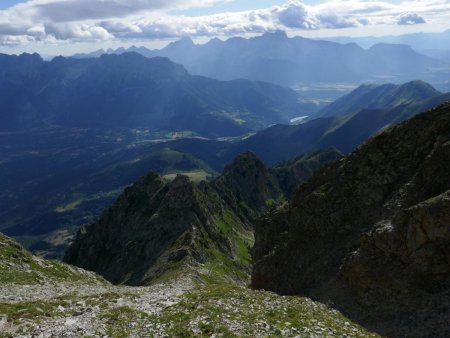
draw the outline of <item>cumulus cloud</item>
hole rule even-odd
[[[275,16],[282,25],[289,28],[312,29],[319,27],[319,22],[317,18],[310,14],[306,7],[303,4],[295,2],[291,2],[286,5],[278,8],[274,12]]]
[[[403,13],[398,16],[397,21],[398,25],[408,25],[425,24],[426,22],[426,20],[421,16],[415,13]]]
[[[109,32],[105,28],[93,25],[93,26],[86,24],[56,24],[50,23],[45,25],[45,32],[58,40],[74,40],[95,41],[112,39],[114,36]]]
[[[172,38],[187,36],[223,36],[250,33],[261,33],[277,30],[302,30],[335,29],[373,25],[409,25],[426,23],[429,17],[450,13],[450,2],[446,0],[406,0],[400,4],[394,4],[381,0],[335,0],[312,6],[304,4],[297,0],[291,0],[282,5],[247,11],[214,14],[200,17],[192,17],[180,14],[172,14],[172,10],[211,5],[232,0],[29,0],[29,1],[0,12],[0,44],[9,44],[48,40],[57,41],[100,41],[118,39],[149,39]],[[408,12],[404,14],[404,8],[408,8]]]

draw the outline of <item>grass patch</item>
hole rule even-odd
[[[158,319],[159,325],[165,327],[165,332],[168,336],[187,337],[209,336],[214,335],[230,337],[279,336],[313,336],[332,337],[336,336],[365,337],[378,337],[376,335],[351,322],[342,314],[323,305],[304,298],[292,297],[283,297],[267,292],[256,291],[226,283],[210,284],[196,291],[187,294],[181,302],[165,310]]]
[[[248,283],[249,279],[249,272],[235,260],[231,258],[226,254],[216,249],[212,248],[207,251],[212,257],[204,266],[207,272],[208,273],[201,276],[204,281],[209,284],[215,284],[220,283],[226,281],[232,281],[240,283]]]
[[[239,224],[239,222],[234,214],[231,210],[225,210],[222,216],[218,218],[217,219],[215,223],[215,224],[217,228],[223,235],[227,235],[227,236],[231,235],[236,228]]]
[[[216,220],[214,224],[218,231],[230,241],[232,253],[225,253],[219,250],[215,246],[211,246],[208,251],[210,258],[205,265],[208,273],[202,278],[209,283],[214,283],[232,280],[240,284],[244,283],[248,283],[250,276],[251,260],[250,249],[253,244],[253,235],[251,231],[244,229],[241,222],[231,210],[225,210]]]
[[[0,235],[0,283],[12,283],[21,285],[34,284],[40,284],[46,281],[58,281],[81,282],[90,284],[92,283],[105,282],[102,278],[91,273],[83,272],[58,261],[42,260],[33,256],[14,241],[6,237]]]
[[[79,199],[66,204],[67,205],[60,206],[54,209],[54,211],[59,213],[63,213],[75,210],[84,200],[85,199]]]
[[[155,317],[147,314],[144,312],[136,310],[126,306],[103,310],[100,315],[100,319],[106,320],[106,328],[105,332],[108,337],[121,338],[129,337],[132,333],[145,331],[145,327],[152,326],[155,322]]]
[[[35,320],[41,318],[48,317],[46,318],[62,317],[70,314],[58,311],[58,307],[61,306],[65,308],[69,305],[68,300],[60,298],[50,300],[46,301],[37,301],[16,303],[12,304],[4,303],[0,303],[0,313],[7,316],[9,322],[15,324],[20,320],[23,319]]]

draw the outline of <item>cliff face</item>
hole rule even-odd
[[[449,326],[450,310],[450,198],[450,104],[445,104],[379,134],[351,154],[315,176],[297,190],[289,204],[282,207],[260,221],[256,226],[253,256],[255,263],[252,278],[252,286],[287,294],[302,294],[333,303],[355,317],[387,334],[420,336],[428,334],[444,335]]]

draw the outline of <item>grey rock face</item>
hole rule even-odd
[[[449,215],[450,203],[450,104],[446,104],[383,132],[370,140],[347,157],[315,176],[298,190],[289,205],[257,223],[253,256],[255,263],[252,279],[253,286],[282,293],[307,295],[335,304],[355,318],[387,335],[400,336],[445,336],[450,326],[450,219]]]

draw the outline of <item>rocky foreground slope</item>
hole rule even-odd
[[[254,267],[252,278],[253,287],[288,294],[306,295],[335,305],[354,319],[388,336],[431,337],[449,337],[450,324],[450,104],[447,103],[380,133],[348,156],[319,173],[295,192],[294,198],[257,224],[253,251]]]
[[[281,297],[269,292],[261,292],[228,283],[211,282],[211,274],[205,267],[195,276],[188,273],[145,287],[114,286],[92,273],[57,262],[46,261],[33,256],[12,240],[0,234],[0,337],[59,337],[181,337],[218,336],[234,337],[299,336],[323,337],[332,336],[348,337],[375,336],[352,322],[338,312],[306,298]]]

